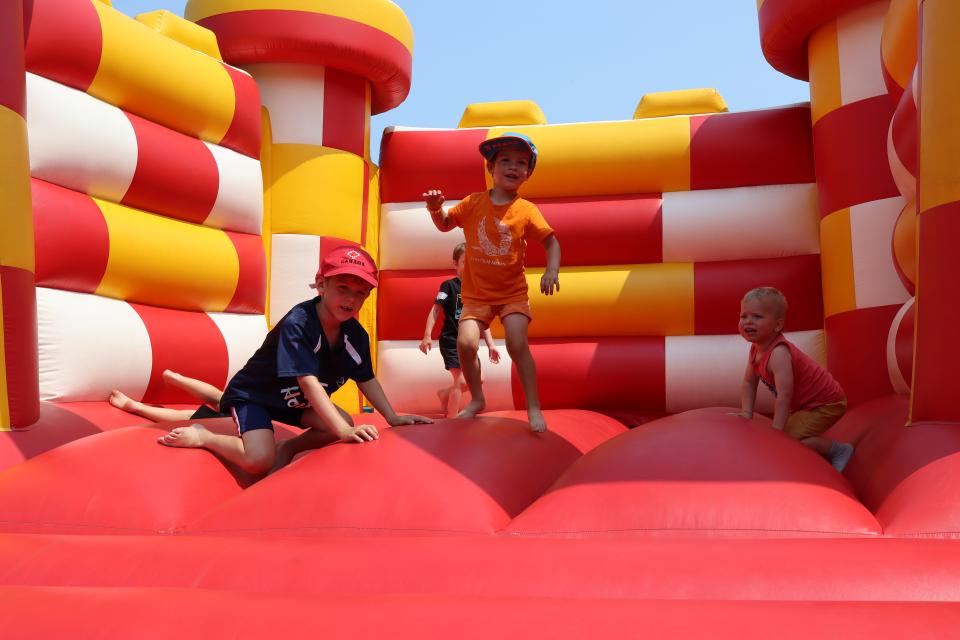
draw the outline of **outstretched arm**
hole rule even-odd
[[[407,424],[426,423],[432,423],[432,420],[422,416],[416,415],[400,415],[396,414],[389,402],[378,380],[374,377],[367,381],[362,383],[358,383],[358,386],[364,395],[375,409],[380,412],[391,426],[395,426]]]
[[[753,369],[752,365],[748,362],[745,371],[741,389],[741,411],[738,415],[748,419],[753,417],[754,411],[757,387],[759,379]]]
[[[432,220],[439,231],[446,232],[451,230],[457,225],[449,217],[442,207],[445,200],[442,190],[436,189],[432,189],[422,194],[429,212]]]
[[[428,354],[432,347],[432,333],[437,319],[441,310],[441,306],[435,303],[432,307],[426,319],[425,330],[419,348],[423,354]]]
[[[317,377],[312,376],[301,376],[297,378],[299,385],[305,396],[326,427],[343,442],[361,442],[373,440],[378,438],[378,433],[374,425],[362,425],[354,427],[346,422],[324,389]]]
[[[499,363],[500,359],[500,354],[493,339],[491,331],[489,327],[483,331],[482,336],[485,343],[488,349],[489,359],[493,364]]]
[[[561,259],[561,252],[559,242],[554,234],[552,234],[542,241],[547,257],[546,269],[541,279],[541,292],[546,295],[553,295],[554,286],[557,292],[560,292],[559,275],[559,271]]]
[[[792,399],[794,391],[794,382],[791,353],[786,346],[780,345],[775,348],[768,361],[768,366],[774,378],[777,392],[776,396],[773,421],[773,426],[780,430],[784,429],[789,418]]]

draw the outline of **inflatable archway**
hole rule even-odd
[[[17,0],[0,4],[0,130],[2,137],[0,255],[0,635],[12,638],[350,636],[618,636],[638,630],[669,637],[949,636],[960,623],[960,498],[960,434],[952,386],[958,314],[955,298],[960,98],[955,93],[960,8],[951,0],[759,0],[762,51],[775,69],[810,82],[811,103],[730,114],[716,90],[646,95],[623,121],[562,124],[528,101],[469,104],[457,129],[390,128],[377,167],[369,155],[369,118],[401,104],[410,88],[414,29],[389,0],[190,0],[185,19],[161,11],[130,19],[101,0]],[[145,424],[103,401],[113,387],[150,403],[184,407],[188,398],[163,382],[168,367],[222,387],[287,308],[306,296],[320,255],[333,245],[356,243],[379,257],[382,284],[359,318],[377,342],[377,374],[398,409],[433,413],[445,371],[414,348],[437,283],[450,274],[449,254],[458,237],[433,231],[418,196],[432,186],[456,200],[489,184],[476,145],[508,129],[534,137],[543,157],[523,194],[539,204],[564,244],[563,294],[534,300],[531,339],[551,431],[538,437],[525,425],[511,363],[485,367],[490,412],[477,419],[387,429],[375,444],[325,446],[257,483],[203,451],[172,451],[153,442],[171,424]],[[830,369],[848,392],[852,408],[829,434],[858,446],[844,475],[769,427],[769,420],[733,417],[747,347],[734,328],[743,291],[772,283],[790,298],[789,337]],[[359,414],[364,402],[354,386],[334,396],[341,407]],[[536,278],[545,256],[530,251],[527,275]],[[213,419],[207,426],[228,433],[230,421]]]

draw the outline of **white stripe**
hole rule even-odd
[[[901,308],[897,313],[891,324],[888,334],[886,348],[886,359],[889,377],[892,385],[896,393],[903,395],[910,395],[910,383],[905,379],[896,357],[896,336],[905,316],[913,306],[915,302],[915,298],[910,298]]]
[[[452,379],[450,373],[445,370],[441,354],[436,344],[426,356],[418,350],[419,341],[379,341],[378,346],[378,367],[377,378],[395,410],[404,413],[437,414],[443,412],[437,392],[450,386]],[[484,345],[480,349],[484,380],[483,387],[488,411],[514,409],[511,381],[512,364],[502,341],[498,340],[497,345],[502,357],[498,364],[489,363]]]
[[[294,306],[314,296],[309,286],[314,280],[319,265],[320,237],[308,235],[284,234],[273,234],[272,239],[269,323],[272,327]]]
[[[886,87],[883,77],[880,47],[887,2],[876,2],[845,13],[837,19],[838,48],[840,75],[841,104],[848,105],[868,98],[887,94]]]
[[[137,140],[131,123],[121,110],[84,93],[31,73],[26,73],[27,122],[31,173],[34,177],[114,202],[121,201],[132,181],[136,170],[138,154]]]
[[[380,247],[380,268],[386,270],[411,269],[451,269],[453,265],[452,253],[454,248],[465,240],[462,229],[456,228],[449,232],[440,232],[432,222],[423,202],[409,202],[384,204],[381,208]],[[456,205],[458,199],[445,202],[444,207],[448,209]]]
[[[362,359],[360,355],[355,348],[350,342],[347,335],[343,335],[345,348],[348,353],[357,365],[362,363]]]
[[[322,333],[317,344],[313,350],[313,353],[317,353],[322,349],[323,339]]]
[[[893,119],[888,127],[887,142],[887,156],[893,178],[898,190],[903,197],[908,200],[914,198],[916,194],[916,178],[906,167],[899,155],[895,146],[893,138]]]
[[[141,400],[147,388],[151,374],[152,358],[150,338],[140,317],[130,305],[123,301],[87,294],[43,288],[37,288],[38,341],[41,399],[52,401],[105,401],[111,390],[117,388],[135,400]]]
[[[794,184],[664,193],[662,205],[663,237],[663,262],[693,262],[768,258],[819,253],[819,213],[816,184]]]
[[[270,115],[273,144],[293,143],[319,146],[323,144],[324,96],[324,85],[325,69],[321,67],[296,64],[265,63],[248,65],[244,67],[255,79],[259,87],[262,104],[266,107]]]
[[[217,164],[219,179],[219,188],[217,198],[204,224],[210,227],[258,235],[262,234],[263,212],[263,186],[261,166],[259,161],[224,147],[204,142]]]
[[[727,406],[738,410],[741,402],[740,393],[749,351],[749,344],[740,335],[720,335],[716,336],[673,336],[665,338],[665,364],[666,410],[671,413],[712,406]],[[821,364],[825,363],[825,342],[822,330],[787,332],[786,337],[805,353]],[[757,412],[770,413],[773,408],[773,397],[763,384],[758,387],[756,407]]]
[[[266,316],[228,313],[209,313],[207,314],[220,330],[227,348],[228,360],[228,367],[227,380],[233,377],[246,363],[263,341],[267,332]]]
[[[900,196],[850,206],[851,244],[857,309],[904,303],[910,297],[896,270],[891,245],[896,220],[904,206],[904,199]]]

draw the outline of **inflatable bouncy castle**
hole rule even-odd
[[[629,118],[614,122],[553,123],[537,104],[525,100],[467,105],[457,128],[386,130],[377,167],[370,155],[370,117],[403,103],[412,82],[413,26],[389,0],[188,0],[184,19],[163,11],[128,18],[104,0],[14,0],[0,4],[0,195],[0,607],[0,638],[500,637],[951,637],[960,624],[960,432],[952,355],[960,355],[954,215],[960,215],[959,5],[953,0],[758,0],[762,52],[775,69],[810,83],[810,103],[731,113],[716,90],[691,90],[646,95]],[[550,431],[531,434],[511,359],[484,366],[488,411],[476,418],[388,428],[352,384],[333,395],[341,408],[383,429],[377,442],[319,448],[263,479],[252,478],[205,451],[158,447],[156,437],[179,423],[148,423],[105,402],[112,389],[149,404],[192,409],[195,400],[165,382],[167,368],[223,388],[289,307],[307,298],[320,258],[333,247],[351,243],[378,257],[381,284],[358,315],[371,337],[378,377],[397,411],[438,414],[437,391],[449,383],[438,354],[416,349],[438,284],[452,275],[450,251],[463,237],[435,231],[419,196],[437,187],[453,202],[491,185],[477,145],[508,130],[528,134],[540,150],[539,166],[520,194],[539,205],[563,245],[562,293],[548,298],[532,293],[531,345]],[[757,418],[735,416],[748,344],[736,332],[742,293],[761,284],[778,287],[790,301],[787,338],[831,371],[847,392],[850,410],[826,435],[857,446],[844,473]],[[535,284],[546,262],[542,250],[529,247],[526,277]],[[232,433],[230,418],[203,420],[212,431]],[[769,414],[773,399],[766,393],[757,408]],[[277,423],[280,440],[299,431]]]

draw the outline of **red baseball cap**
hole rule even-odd
[[[322,260],[316,278],[347,274],[356,276],[376,287],[378,283],[377,275],[378,270],[374,260],[365,250],[355,246],[340,246],[329,251]]]

